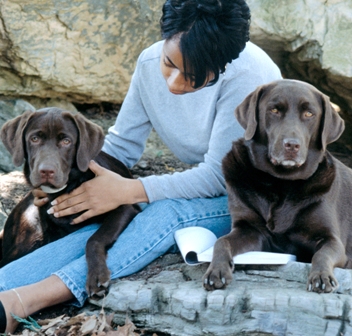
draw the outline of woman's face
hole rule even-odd
[[[166,81],[169,91],[174,94],[184,94],[194,92],[199,90],[208,84],[207,83],[212,79],[210,78],[207,79],[203,86],[195,89],[192,86],[193,82],[194,74],[188,74],[188,80],[185,79],[185,75],[183,67],[183,58],[179,46],[179,38],[173,38],[165,41],[161,55],[161,59],[160,64],[162,74]]]

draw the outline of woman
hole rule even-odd
[[[221,170],[221,160],[230,149],[232,141],[242,136],[243,130],[235,120],[234,111],[244,98],[259,85],[281,78],[279,70],[263,51],[248,41],[250,14],[249,9],[244,0],[167,0],[163,7],[161,29],[164,40],[155,44],[143,51],[138,60],[129,90],[115,124],[109,131],[103,149],[131,167],[138,161],[142,154],[149,133],[153,127],[166,145],[184,162],[198,164],[195,168],[179,173],[128,180],[91,162],[89,168],[97,174],[94,179],[85,183],[70,194],[61,196],[54,201],[50,210],[56,217],[84,211],[82,215],[75,219],[73,225],[93,216],[106,212],[122,204],[141,202],[146,203],[144,210],[133,220],[108,252],[108,264],[112,279],[133,274],[175,246],[173,235],[175,230],[189,226],[203,226],[214,232],[218,237],[229,232],[231,225],[228,209],[225,185]],[[3,308],[2,328],[7,323],[6,331],[14,331],[16,324],[9,312],[25,317],[45,307],[68,301],[81,306],[87,298],[85,284],[87,272],[84,251],[86,241],[99,225],[90,225],[52,244],[47,245],[12,263],[0,270],[0,298]],[[36,205],[40,206],[48,200],[37,190]]]

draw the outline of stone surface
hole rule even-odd
[[[77,112],[77,108],[73,104],[66,100],[61,99],[49,98],[43,99],[35,97],[25,97],[25,101],[31,104],[35,109],[39,109],[47,107],[55,107],[63,109],[74,112]]]
[[[94,0],[88,1],[76,0],[39,1],[6,0],[0,2],[0,94],[19,96],[35,96],[43,98],[64,98],[69,101],[83,102],[87,103],[104,101],[121,102],[125,96],[137,58],[142,50],[160,38],[158,21],[160,17],[163,0]]]
[[[35,96],[43,98],[60,98],[73,102],[98,103],[102,101],[121,103],[127,91],[136,60],[142,50],[160,38],[159,20],[164,0],[119,0],[85,1],[81,0],[33,1],[24,3],[20,0],[1,1],[0,15],[0,94],[16,96]],[[252,12],[251,39],[269,53],[278,64],[285,76],[306,80],[321,89],[345,110],[352,110],[352,97],[350,93],[352,88],[352,25],[350,24],[352,15],[352,2],[341,0],[295,0],[291,1],[259,0],[247,0]]]
[[[352,11],[352,2],[341,0],[295,0],[291,1],[259,0],[247,0],[252,12],[251,40],[267,51],[279,66],[285,76],[289,78],[295,78],[307,81],[316,86],[330,96],[334,102],[338,104],[352,116],[352,97],[351,93],[352,87],[352,27],[351,23]]]
[[[202,288],[201,279],[208,265],[190,266],[180,263],[164,267],[161,273],[147,277],[126,278],[118,280],[111,286],[110,292],[103,301],[90,301],[96,305],[115,311],[115,321],[120,324],[124,323],[127,314],[137,326],[141,325],[148,330],[159,331],[174,335],[192,336],[201,335],[231,336],[236,335],[271,335],[280,336],[293,335],[297,336],[318,335],[348,335],[352,333],[351,292],[352,270],[335,269],[335,273],[340,285],[337,293],[319,294],[306,291],[306,280],[311,265],[295,262],[282,266],[241,266],[235,271],[234,280],[226,289],[208,292]]]

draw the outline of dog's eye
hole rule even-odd
[[[61,142],[65,145],[69,145],[71,143],[70,139],[66,138],[62,139]]]
[[[33,136],[30,138],[31,142],[36,143],[39,141],[39,137],[37,136]]]
[[[279,110],[276,108],[272,108],[270,111],[270,112],[275,114],[279,113]]]
[[[304,115],[306,118],[311,118],[313,115],[313,113],[309,111],[306,111],[305,110]]]

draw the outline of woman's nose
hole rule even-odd
[[[173,69],[170,74],[170,75],[167,80],[167,84],[170,91],[174,91],[173,90],[177,91],[182,90],[185,88],[186,82],[184,77],[182,73],[177,69]]]

